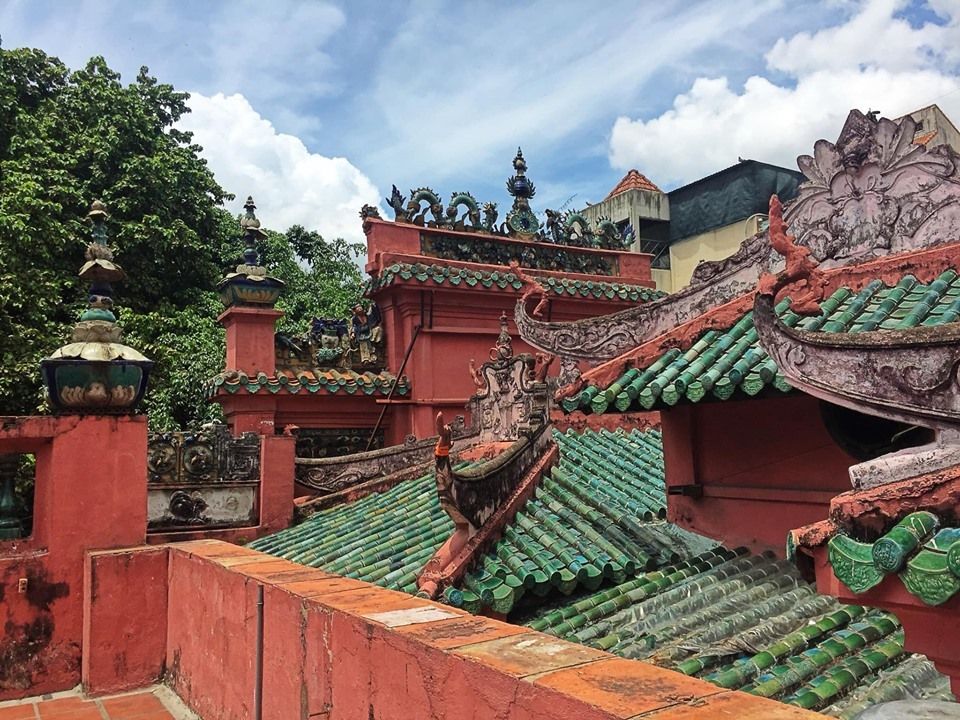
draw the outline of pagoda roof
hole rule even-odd
[[[753,323],[752,292],[693,320],[586,374],[585,387],[561,401],[566,412],[608,413],[660,409],[682,403],[756,396],[764,391],[789,392],[793,389],[760,344]],[[820,315],[803,317],[792,311],[789,297],[776,306],[780,317],[788,326],[813,331],[861,333],[881,329],[902,329],[956,322],[960,317],[960,278],[948,255],[940,255],[941,272],[925,283],[909,272],[900,273],[893,283],[860,271],[838,272],[835,277],[836,289],[822,301]],[[888,269],[897,265],[881,264]]]
[[[630,169],[626,174],[608,194],[605,198],[605,201],[631,190],[639,190],[651,192],[662,192],[659,187],[636,169]]]
[[[366,293],[370,294],[397,283],[410,282],[447,286],[498,288],[503,290],[518,291],[524,289],[524,282],[518,274],[510,269],[488,269],[481,266],[449,263],[403,262],[393,262],[385,267],[367,283]],[[592,299],[644,302],[664,296],[663,292],[649,286],[596,278],[590,279],[557,274],[533,275],[535,281],[552,295]]]
[[[554,432],[561,461],[541,483],[535,498],[525,505],[463,579],[442,595],[445,602],[477,612],[485,608],[507,613],[530,628],[629,658],[639,658],[708,681],[806,707],[851,707],[906,685],[917,696],[945,696],[948,685],[927,660],[906,653],[896,616],[819,596],[788,562],[728,549],[663,520],[665,497],[661,438],[658,430]],[[313,515],[299,525],[255,541],[251,547],[289,560],[410,593],[417,592],[417,574],[454,529],[440,505],[432,472]],[[822,684],[843,677],[844,683]]]

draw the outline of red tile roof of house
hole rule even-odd
[[[610,192],[605,199],[606,200],[632,189],[656,192],[662,192],[657,186],[641,173],[635,169],[631,169]]]

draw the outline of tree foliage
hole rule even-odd
[[[0,392],[0,414],[30,414],[43,407],[38,361],[63,343],[86,297],[76,275],[90,231],[84,221],[91,200],[101,198],[109,207],[111,243],[128,277],[114,294],[127,342],[156,361],[147,401],[152,427],[165,428],[195,424],[215,416],[218,408],[205,405],[202,395],[203,380],[223,368],[223,332],[215,320],[220,311],[213,289],[225,270],[238,262],[242,246],[237,220],[222,207],[231,196],[218,183],[190,135],[174,125],[188,111],[188,95],[158,81],[144,68],[129,85],[98,56],[76,72],[37,49],[0,50]],[[341,240],[327,242],[317,233],[295,225],[286,234],[270,233],[262,252],[269,270],[288,284],[282,304],[287,329],[301,328],[313,314],[343,314],[359,293],[360,275],[352,256],[357,249]]]

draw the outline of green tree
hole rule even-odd
[[[192,425],[215,416],[218,410],[203,401],[203,381],[223,367],[223,331],[215,321],[220,310],[213,289],[225,270],[238,262],[242,245],[237,220],[223,209],[223,201],[233,198],[217,182],[190,136],[174,126],[188,109],[188,95],[152,78],[145,67],[128,86],[97,56],[76,72],[37,49],[0,50],[0,384],[0,414],[30,414],[42,407],[38,360],[63,343],[86,298],[76,276],[90,231],[83,221],[91,199],[101,198],[110,209],[111,242],[129,279],[114,290],[127,341],[156,361],[146,405],[155,428]],[[353,258],[356,248],[339,239],[327,243],[318,234],[296,226],[285,235],[271,233],[263,249],[267,268],[287,283],[285,329],[301,329],[313,314],[343,314],[359,293],[360,275]]]

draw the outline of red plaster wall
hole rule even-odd
[[[271,376],[275,373],[275,359],[274,336],[276,320],[283,316],[282,312],[268,308],[240,307],[229,307],[218,319],[226,329],[226,359],[225,370],[241,370],[249,375],[256,375],[259,371]]]
[[[170,558],[167,632],[166,681],[176,693],[203,717],[225,720],[243,720],[254,717],[252,710],[256,630],[256,582],[243,575],[227,572],[214,573],[209,565],[191,556],[173,552]]]
[[[93,552],[87,555],[84,573],[82,681],[86,692],[93,695],[125,691],[152,684],[162,677],[164,669],[167,623],[167,547],[143,547],[124,550]]]
[[[87,550],[116,548],[143,544],[146,525],[146,463],[147,423],[144,417],[60,417],[3,418],[0,424],[0,453],[35,452],[37,463],[33,536],[25,540],[0,542],[0,616],[5,630],[0,646],[0,700],[72,688],[80,682],[83,627],[83,595],[84,557]],[[20,580],[26,580],[26,592],[20,592]]]
[[[393,285],[376,295],[376,299],[382,311],[387,342],[388,366],[394,371],[400,367],[416,326],[423,325],[403,373],[410,378],[411,390],[409,397],[392,400],[392,425],[386,437],[388,444],[400,443],[408,433],[424,438],[434,434],[436,412],[442,410],[448,419],[465,412],[464,404],[476,390],[467,367],[473,358],[477,366],[486,361],[499,333],[501,313],[507,312],[515,352],[536,352],[519,338],[512,317],[517,294],[498,289],[472,288],[425,285],[421,288]],[[551,320],[563,321],[610,313],[626,308],[630,303],[554,297],[551,304]]]
[[[267,720],[463,720],[493,720],[510,716],[511,720],[599,720],[654,715],[665,720],[700,717],[732,717],[759,720],[813,720],[817,715],[761,698],[719,689],[706,682],[639,662],[622,659],[487,618],[473,617],[459,610],[213,541],[171,546],[169,583],[168,680],[175,691],[203,717],[233,720],[252,718],[255,678],[257,586],[263,586],[263,717]],[[415,610],[441,613],[433,618],[398,620],[396,628],[367,617],[372,613]]]
[[[667,485],[672,494],[687,486],[686,491],[701,492],[702,497],[674,494],[668,496],[668,519],[689,529],[724,542],[731,547],[743,545],[755,551],[771,550],[783,557],[788,530],[826,518],[831,497],[850,489],[847,468],[856,461],[833,443],[821,421],[817,399],[799,393],[770,398],[704,403],[675,407],[661,412]]]

